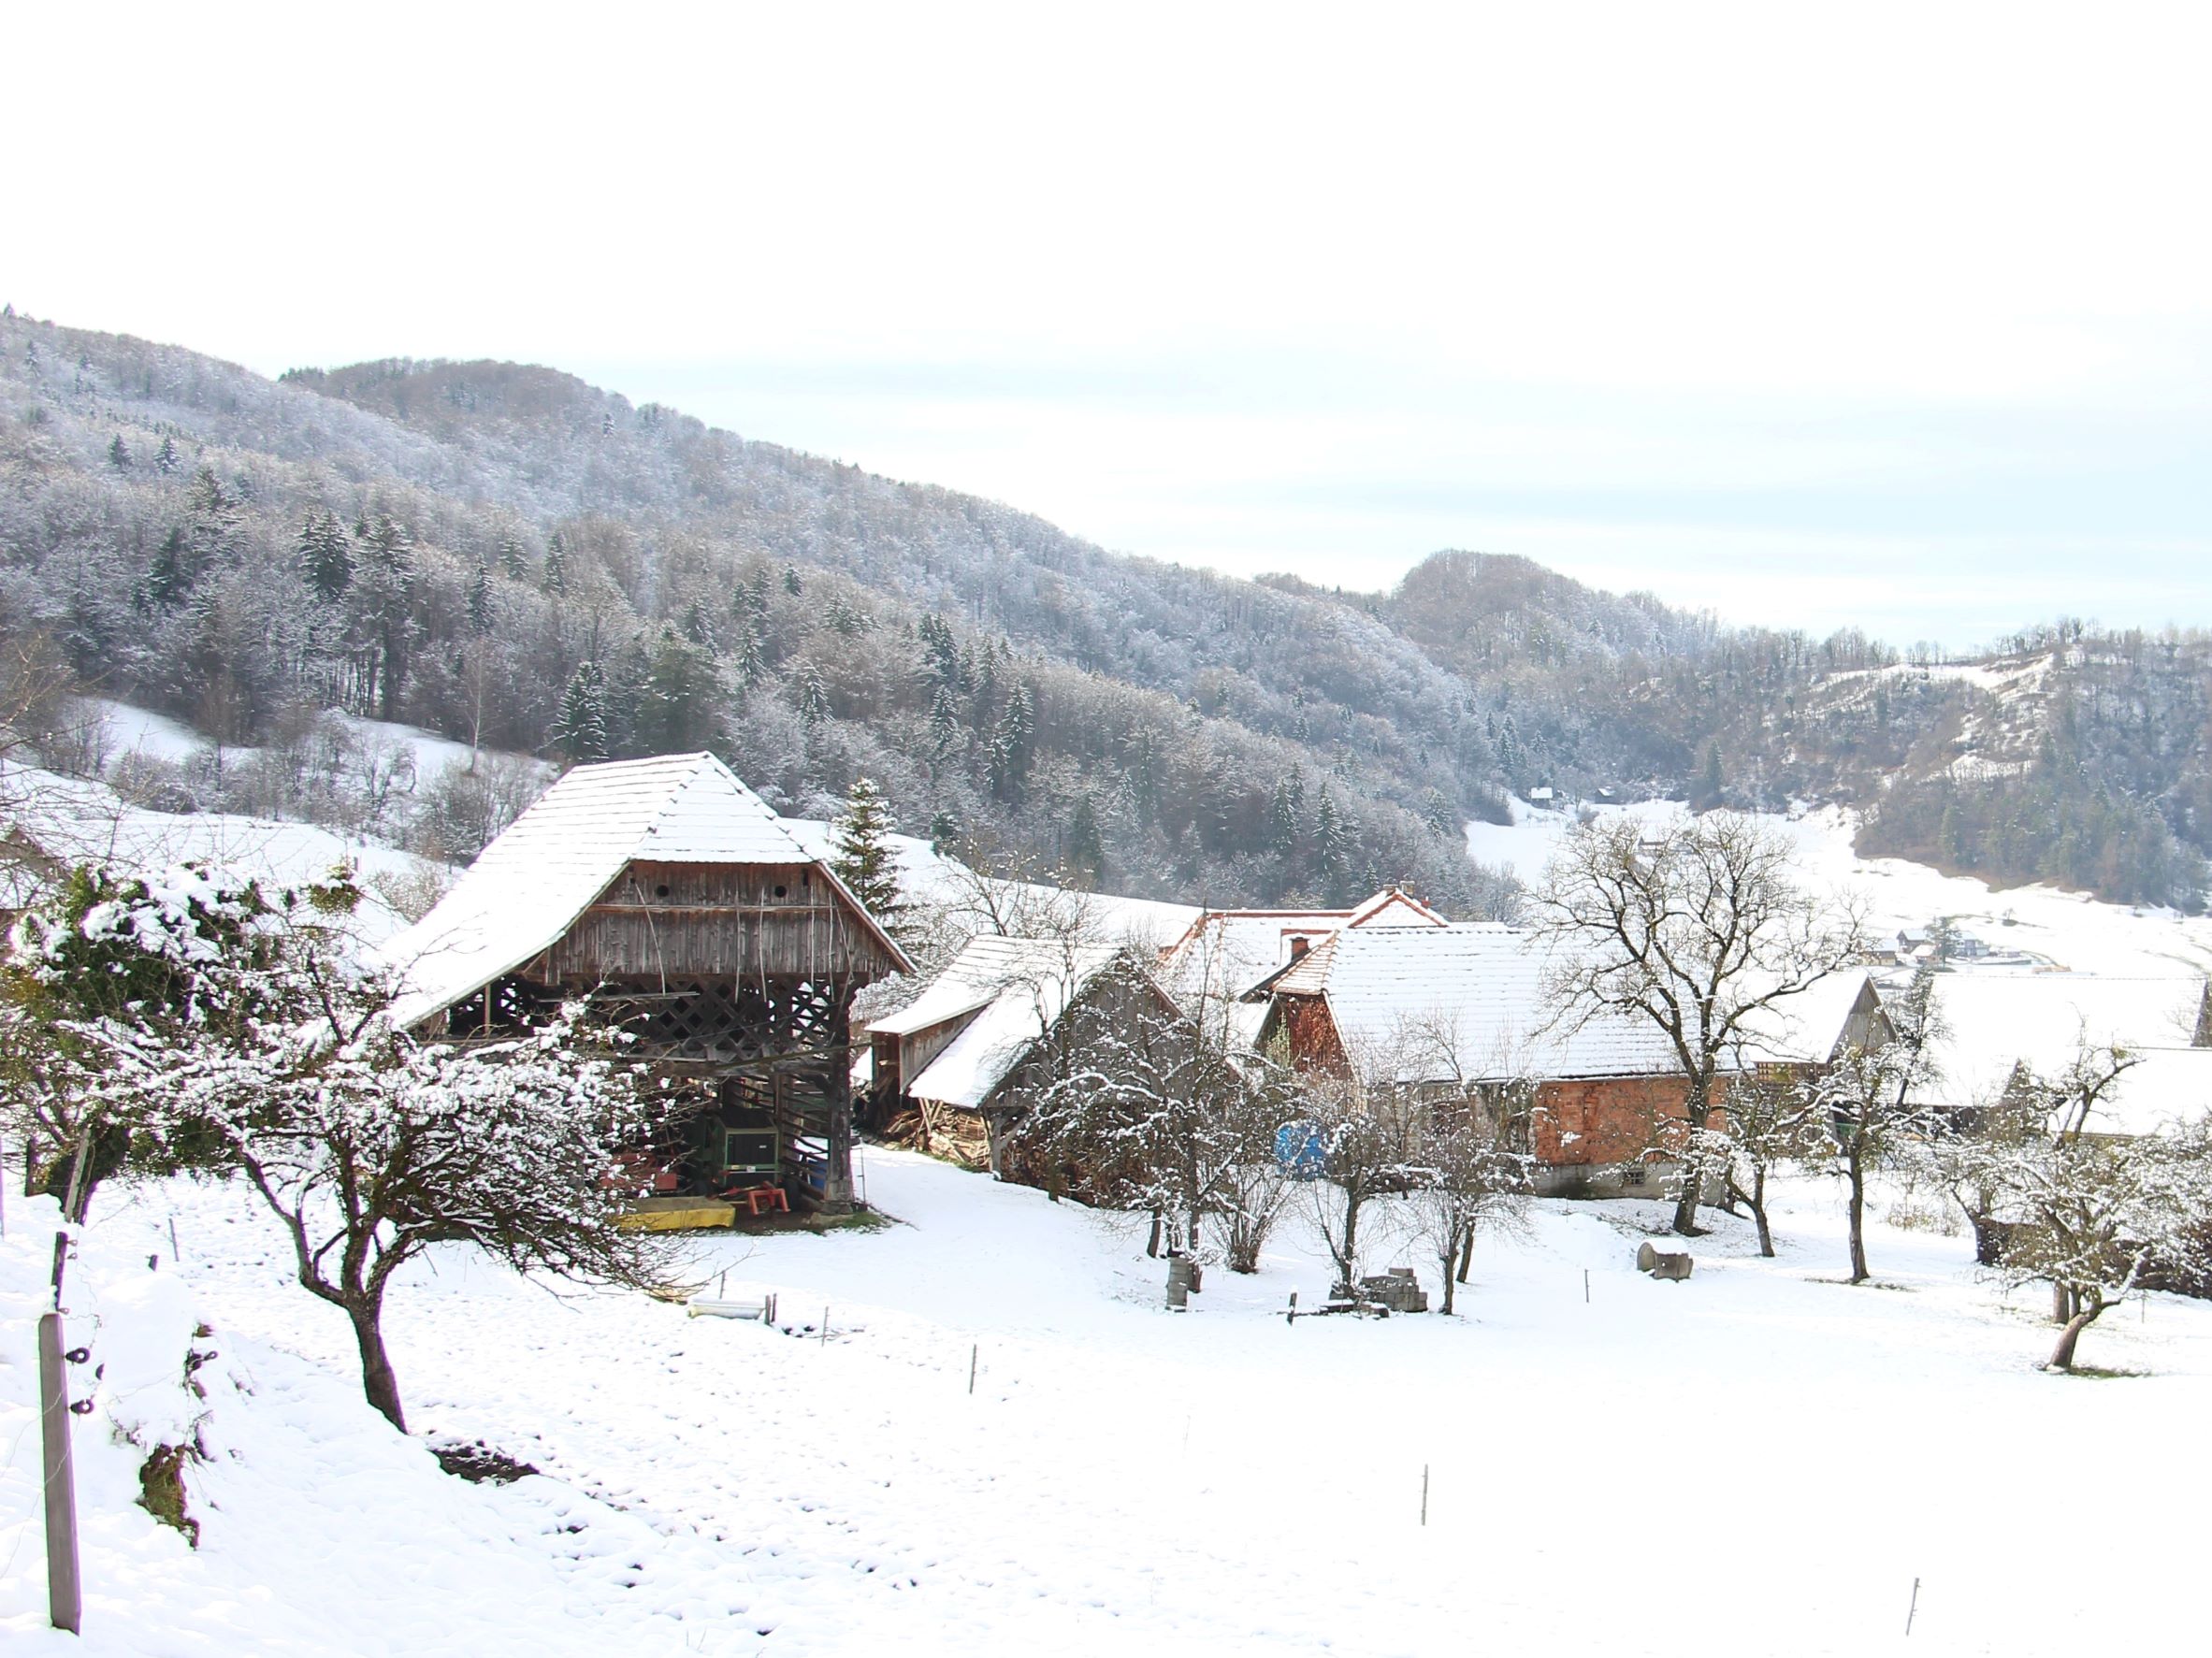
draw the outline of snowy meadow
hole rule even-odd
[[[703,1318],[640,1296],[557,1297],[455,1247],[418,1264],[396,1290],[387,1326],[416,1435],[401,1439],[362,1401],[344,1319],[301,1296],[284,1242],[237,1189],[173,1182],[113,1194],[70,1268],[71,1334],[105,1370],[79,1435],[88,1596],[82,1641],[44,1630],[31,1335],[50,1262],[51,1206],[12,1201],[1,1265],[0,1444],[6,1444],[3,1627],[24,1651],[351,1653],[1236,1651],[2036,1652],[2193,1651],[2184,1503],[2212,1389],[2212,1306],[2155,1295],[2095,1326],[2078,1377],[2045,1374],[2046,1298],[1985,1280],[1963,1234],[1877,1225],[1872,1285],[1848,1287],[1836,1191],[1797,1183],[1777,1205],[1780,1255],[1761,1261],[1746,1226],[1718,1216],[1684,1285],[1640,1276],[1633,1251],[1668,1218],[1657,1204],[1541,1202],[1526,1241],[1482,1243],[1459,1317],[1283,1319],[1291,1291],[1319,1299],[1327,1262],[1293,1220],[1252,1278],[1211,1273],[1189,1314],[1168,1314],[1140,1237],[1098,1214],[906,1154],[869,1151],[870,1200],[897,1222],[877,1231],[697,1241],[689,1266],[714,1294],[776,1293],[779,1327]],[[197,1550],[137,1506],[138,1449],[189,1422],[208,1455],[185,1472]],[[429,1449],[479,1444],[538,1471],[506,1484],[443,1473]]]

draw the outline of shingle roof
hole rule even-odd
[[[387,955],[405,973],[406,991],[395,1011],[401,1023],[413,1024],[470,995],[554,944],[631,861],[803,865],[828,872],[787,831],[774,812],[712,755],[700,753],[577,767],[563,776],[483,852],[445,899],[387,946]],[[904,959],[870,917],[867,923],[897,959]]]
[[[1549,956],[1527,932],[1494,924],[1456,924],[1440,927],[1342,930],[1275,982],[1275,994],[1323,996],[1352,1062],[1405,1081],[1598,1077],[1669,1073],[1680,1068],[1671,1048],[1650,1024],[1626,1016],[1599,1015],[1578,1025],[1557,1017],[1545,984]]]

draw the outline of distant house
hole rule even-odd
[[[1142,947],[985,935],[972,940],[912,1004],[868,1025],[876,1088],[889,1111],[912,1111],[923,1148],[950,1151],[974,1164],[1003,1172],[1006,1132],[1018,1109],[1013,1098],[1049,1068],[1051,1044],[1078,1007],[1099,1012],[1110,1023],[1127,1024],[1142,1014],[1181,1021],[1186,1016],[1155,978]]]
[[[1455,924],[1440,928],[1340,930],[1255,992],[1268,999],[1262,1045],[1280,1045],[1296,1066],[1344,1075],[1368,1087],[1407,1089],[1429,1098],[1462,1097],[1522,1115],[1526,1145],[1539,1162],[1538,1190],[1549,1193],[1655,1191],[1669,1164],[1653,1146],[1665,1118],[1684,1118],[1687,1086],[1673,1050],[1648,1022],[1608,1013],[1579,1020],[1557,1018],[1545,986],[1546,952],[1527,932],[1491,924]]]
[[[1555,790],[1548,786],[1530,786],[1526,791],[1526,798],[1533,803],[1542,806],[1551,806],[1556,799]]]
[[[848,1022],[854,992],[880,977],[913,970],[903,950],[827,866],[800,846],[772,810],[711,755],[693,754],[572,769],[484,850],[438,906],[386,946],[405,978],[400,1020],[445,1038],[484,1040],[528,1028],[565,1000],[579,998],[634,1034],[638,1051],[701,1103],[692,1141],[669,1151],[663,1185],[677,1191],[713,1192],[766,1183],[837,1210],[851,1204]]]

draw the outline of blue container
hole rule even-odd
[[[1275,1151],[1279,1163],[1292,1178],[1299,1180],[1320,1179],[1325,1172],[1326,1147],[1320,1125],[1308,1121],[1284,1124],[1276,1135]]]

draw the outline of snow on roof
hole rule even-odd
[[[2195,977],[2124,977],[2080,973],[1992,974],[1956,973],[1938,975],[1931,986],[1931,1010],[1941,1027],[1930,1051],[1940,1077],[1930,1089],[1930,1097],[1954,1105],[1970,1103],[2000,1095],[2019,1063],[2046,1075],[2065,1069],[2082,1042],[2145,1049],[2185,1046],[2192,1043],[2205,992],[2205,981]]]
[[[1204,912],[1164,955],[1161,974],[1164,986],[1187,1010],[1210,1000],[1228,1023],[1232,1039],[1248,1045],[1255,1042],[1265,1016],[1265,1002],[1245,1002],[1238,999],[1294,960],[1298,940],[1311,947],[1345,927],[1444,927],[1444,917],[1399,888],[1383,888],[1354,908],[1333,910],[1235,910]]]
[[[868,1026],[872,1033],[904,1034],[975,1008],[974,1018],[906,1087],[911,1095],[960,1107],[978,1109],[1028,1049],[1124,949],[1115,944],[1078,944],[988,935],[972,940],[911,1007]]]
[[[1848,969],[1826,974],[1804,990],[1754,1011],[1742,1023],[1743,1040],[1735,1058],[1739,1063],[1825,1064],[1832,1060],[1850,1031],[1852,1016],[1871,986],[1871,975],[1863,969]]]
[[[1557,1018],[1544,982],[1551,956],[1530,933],[1493,923],[1469,923],[1435,927],[1342,930],[1275,983],[1276,995],[1323,995],[1340,1038],[1354,1062],[1388,1070],[1395,1079],[1423,1081],[1614,1076],[1670,1072],[1679,1068],[1670,1045],[1644,1021],[1601,1014],[1575,1027]]]
[[[2136,1062],[2119,1074],[2088,1118],[2089,1134],[2137,1137],[2166,1132],[2203,1119],[2212,1109],[2212,1048],[2172,1046],[2134,1050]]]
[[[411,1025],[462,999],[553,945],[631,861],[800,865],[817,864],[769,807],[712,755],[699,753],[577,767],[561,778],[489,845],[439,905],[388,945],[387,958],[401,966],[409,981],[395,1016]]]

